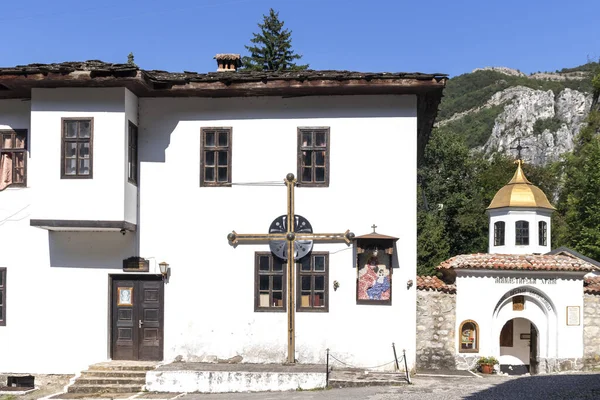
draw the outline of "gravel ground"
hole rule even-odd
[[[392,387],[372,387],[337,389],[313,391],[225,394],[206,395],[200,394],[189,394],[178,398],[178,400],[238,400],[278,400],[282,399],[291,400],[332,400],[336,399],[353,400],[429,400],[455,400],[459,399],[476,400],[497,400],[502,399],[517,400],[534,399],[553,400],[558,399],[581,400],[600,399],[600,374],[581,374],[570,374],[515,377],[495,376],[480,378],[468,378],[418,377],[413,379],[413,385],[407,385]]]

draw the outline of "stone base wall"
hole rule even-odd
[[[478,367],[477,361],[480,357],[479,355],[473,356],[475,355],[461,354],[457,354],[455,357],[456,369],[461,370],[476,370]]]
[[[584,366],[585,370],[600,370],[600,295],[584,294],[583,328],[584,332]]]
[[[456,294],[452,294],[430,290],[417,290],[417,332],[416,355],[416,369],[456,369],[455,350]]]
[[[584,368],[584,360],[581,358],[569,358],[565,359],[547,358],[540,358],[538,366],[538,373],[542,374],[546,373],[550,373],[568,371],[582,371]]]

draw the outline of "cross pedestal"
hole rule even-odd
[[[230,245],[268,243],[271,241],[282,241],[287,242],[287,292],[288,296],[287,303],[287,337],[288,341],[287,358],[287,363],[291,364],[295,364],[295,277],[294,273],[295,249],[296,242],[304,242],[309,241],[327,243],[345,243],[349,246],[355,235],[347,229],[344,233],[316,233],[296,232],[295,225],[296,217],[294,209],[295,202],[294,197],[294,191],[297,181],[292,173],[288,173],[284,181],[287,188],[287,201],[286,232],[279,233],[257,234],[240,234],[234,231],[227,235]]]

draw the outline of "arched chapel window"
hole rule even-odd
[[[471,352],[475,353],[478,352],[479,340],[478,335],[479,331],[478,326],[476,322],[471,320],[467,320],[462,323],[460,327],[460,333],[459,352]]]
[[[517,221],[515,227],[516,236],[516,240],[515,244],[518,245],[529,245],[529,222],[521,220],[522,221]]]
[[[541,221],[538,223],[539,227],[539,231],[538,229],[539,235],[539,245],[542,246],[546,246],[547,244],[547,224],[545,221]]]
[[[494,246],[503,246],[505,243],[505,222],[501,221],[494,223]]]

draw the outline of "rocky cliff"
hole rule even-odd
[[[514,157],[517,152],[513,149],[520,142],[524,148],[522,154],[525,161],[533,164],[542,165],[558,160],[563,153],[573,150],[574,137],[584,125],[592,103],[591,87],[588,79],[590,67],[586,66],[554,73],[537,73],[527,76],[519,71],[503,67],[488,67],[454,78],[449,81],[446,97],[442,103],[437,125],[439,129],[449,129],[457,131],[467,136],[467,142],[475,149],[482,150],[487,156],[500,152]]]

